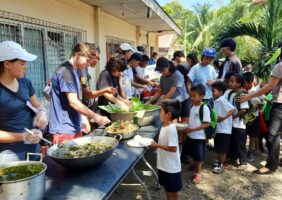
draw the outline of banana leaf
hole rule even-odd
[[[277,49],[270,59],[269,59],[265,65],[267,65],[271,64],[276,61],[279,56],[280,56],[281,52],[281,48]]]

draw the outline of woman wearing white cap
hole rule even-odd
[[[30,81],[24,77],[26,69],[26,61],[31,61],[36,60],[37,56],[29,53],[18,44],[12,41],[5,41],[0,44],[0,111],[0,164],[11,161],[24,160],[27,152],[35,152],[39,151],[39,143],[42,133],[39,129],[35,129],[34,127],[44,129],[48,123],[46,110],[40,103],[36,97],[34,89]],[[29,133],[25,131],[25,128],[31,129],[34,134]]]

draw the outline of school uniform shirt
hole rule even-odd
[[[193,86],[201,84],[205,86],[206,90],[206,93],[204,99],[212,99],[212,88],[206,83],[210,80],[216,80],[216,79],[218,75],[212,65],[202,66],[200,63],[192,67],[188,75],[189,78],[192,82]]]
[[[237,93],[235,92],[233,92],[230,97],[230,99],[228,99],[228,96],[230,92],[232,92],[232,90],[231,90],[230,89],[225,92],[224,96],[236,109],[236,113],[235,111],[234,115],[238,113],[238,108],[236,106],[235,101],[235,97]],[[236,128],[242,129],[246,129],[246,125],[241,117],[237,117],[237,118],[233,120],[233,127]],[[244,101],[246,102],[240,103],[240,109],[249,109],[249,106],[248,101]]]
[[[131,84],[133,80],[134,82],[134,75],[133,70],[128,64],[128,69],[126,69],[123,73],[123,80],[122,78],[125,94],[126,94],[126,98],[128,99],[132,98],[135,92],[134,86],[133,88]]]
[[[259,96],[261,97],[257,97],[250,99],[250,103],[255,106],[258,106],[259,103],[263,102],[263,97]],[[249,93],[253,93],[257,91],[258,90],[260,90],[256,87],[254,86],[247,92]],[[257,108],[255,115],[256,115],[257,118],[259,116],[259,112]]]
[[[188,99],[189,96],[186,89],[186,85],[185,84],[183,75],[178,71],[177,70],[174,72],[169,76],[163,76],[162,74],[160,81],[160,87],[162,90],[164,95],[168,93],[171,88],[174,87],[176,88],[176,91],[171,98],[172,99],[176,99],[182,102],[187,99]]]
[[[52,78],[52,85],[51,98],[49,120],[49,129],[50,133],[55,134],[55,133],[74,134],[81,131],[82,120],[81,119],[81,114],[79,113],[70,106],[67,98],[66,93],[76,93],[79,100],[81,98],[80,81],[76,71],[74,69],[70,62],[64,62],[61,66],[57,68]]]
[[[224,96],[222,96],[215,100],[214,101],[214,109],[217,114],[217,116],[223,117],[227,114],[226,113],[235,108]],[[217,123],[216,133],[227,134],[231,134],[232,130],[232,114],[231,116],[221,122]]]
[[[168,173],[176,173],[181,172],[181,166],[179,149],[178,140],[178,136],[175,124],[171,124],[170,126],[164,127],[161,128],[158,140],[158,143],[161,145],[175,147],[177,148],[176,152],[171,152],[158,148],[157,151],[157,169],[164,171]]]
[[[191,109],[190,113],[189,122],[189,127],[191,128],[195,128],[201,126],[202,123],[200,119],[200,113],[199,115],[200,106],[193,106]],[[186,134],[192,139],[200,139],[204,140],[206,139],[206,135],[204,129],[196,131]],[[211,118],[210,116],[211,114],[209,109],[208,106],[204,105],[203,110],[203,122],[207,122],[209,123],[211,122]]]

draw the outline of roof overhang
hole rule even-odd
[[[164,11],[158,3],[154,0],[81,0],[87,3],[94,6],[99,7],[104,11],[129,23],[139,27],[149,32],[156,32],[160,34],[167,32],[173,32],[179,35],[181,34],[181,29],[177,25]]]

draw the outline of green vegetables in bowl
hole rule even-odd
[[[117,105],[109,103],[109,105],[103,106],[99,106],[100,109],[104,110],[109,113],[114,113],[129,112],[146,111],[154,110],[159,109],[159,106],[153,105],[152,104],[148,104],[144,105],[137,97],[133,97],[131,100],[132,104],[128,111],[123,110]]]
[[[27,164],[15,166],[6,167],[0,168],[0,184],[1,182],[14,181],[24,179],[31,177],[37,174],[38,174],[44,170],[44,165],[39,163],[40,164]]]

